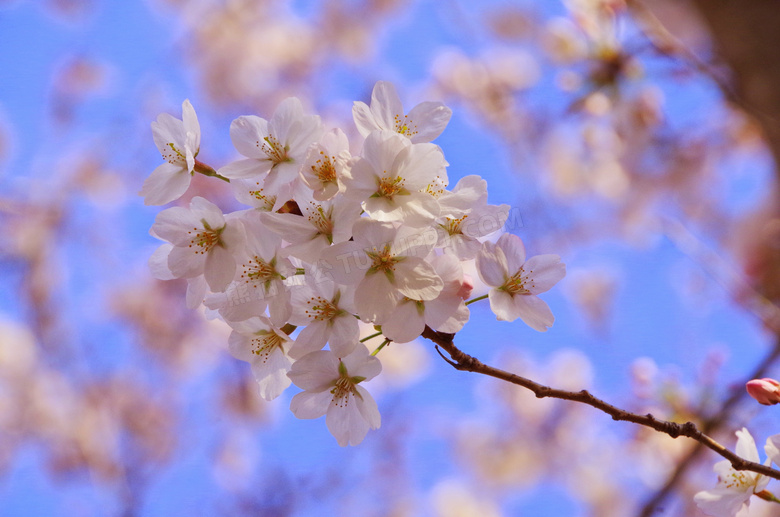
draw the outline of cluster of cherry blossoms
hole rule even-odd
[[[381,424],[376,402],[362,384],[382,371],[376,354],[387,342],[406,343],[418,338],[427,328],[454,335],[469,320],[468,298],[474,285],[462,266],[473,259],[482,281],[490,287],[489,304],[499,320],[512,321],[519,318],[538,331],[546,331],[555,321],[548,305],[536,296],[552,288],[566,273],[558,255],[527,256],[521,238],[505,232],[495,243],[487,239],[505,225],[510,206],[487,204],[487,182],[478,176],[465,176],[450,189],[443,149],[430,142],[440,135],[450,120],[451,110],[439,102],[423,102],[406,113],[392,84],[380,81],[374,88],[370,105],[356,101],[353,108],[354,122],[361,141],[357,155],[346,133],[340,129],[326,130],[318,116],[305,114],[300,100],[291,97],[282,102],[270,119],[244,115],[231,122],[230,135],[235,148],[244,158],[216,170],[198,161],[200,129],[193,107],[185,100],[181,120],[162,113],[152,125],[154,140],[165,161],[148,177],[141,191],[147,204],[162,205],[183,196],[195,171],[229,181],[237,201],[250,208],[226,213],[205,198],[194,197],[188,207],[178,206],[160,211],[150,233],[164,242],[150,258],[151,271],[159,279],[187,278],[186,304],[192,309],[202,305],[233,328],[228,348],[235,357],[250,363],[262,397],[272,401],[293,383],[303,390],[292,398],[291,410],[299,419],[326,416],[326,424],[341,446],[360,443],[368,432]],[[359,320],[375,325],[376,334],[360,340]],[[384,340],[371,354],[365,342],[380,335]]]

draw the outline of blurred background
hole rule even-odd
[[[698,515],[691,494],[715,486],[714,456],[685,439],[671,439],[571,403],[537,399],[515,387],[451,369],[424,340],[382,350],[383,374],[369,384],[382,412],[382,426],[357,447],[339,448],[322,421],[297,421],[288,409],[294,389],[271,403],[259,399],[249,367],[225,352],[229,327],[184,307],[185,283],[156,281],[146,263],[158,243],[147,233],[160,207],[145,207],[137,191],[160,160],[149,125],[161,111],[180,117],[182,100],[192,100],[203,134],[199,159],[217,168],[237,158],[228,134],[231,120],[247,113],[269,118],[280,100],[295,95],[328,125],[356,136],[350,113],[353,100],[368,101],[375,81],[393,81],[407,109],[424,100],[443,100],[454,112],[450,125],[437,140],[449,162],[450,183],[475,173],[488,180],[489,203],[512,206],[511,232],[523,237],[530,254],[557,253],[567,265],[568,276],[544,297],[557,317],[553,329],[542,335],[520,323],[497,322],[486,302],[472,305],[471,320],[455,339],[459,347],[483,361],[559,388],[586,389],[620,407],[681,422],[692,420],[733,449],[735,430],[747,425],[759,444],[780,430],[779,412],[744,397],[745,380],[779,374],[780,219],[774,156],[779,156],[776,57],[780,20],[757,9],[727,10],[733,2],[586,0],[547,1],[381,0],[160,0],[111,2],[96,0],[0,0],[0,356],[0,516],[287,516],[326,515],[477,517],[529,515],[599,516]],[[226,211],[240,208],[222,181],[197,175],[181,203],[205,195]],[[774,506],[755,500],[751,515],[773,515]]]

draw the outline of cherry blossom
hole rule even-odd
[[[440,102],[424,102],[414,107],[406,116],[401,102],[393,84],[385,81],[378,81],[374,87],[370,107],[362,102],[356,101],[353,106],[353,118],[360,134],[366,138],[374,130],[388,130],[407,136],[413,143],[430,142],[440,135],[448,124],[452,114],[451,110]]]
[[[312,419],[326,415],[326,425],[340,446],[357,445],[364,439],[369,429],[379,429],[381,420],[377,405],[370,393],[358,384],[373,378],[381,372],[381,364],[377,358],[370,356],[366,347],[362,344],[357,344],[353,352],[345,357],[340,358],[331,351],[325,350],[313,352],[296,361],[288,375],[297,386],[305,390],[292,398],[290,408],[297,418]]]
[[[259,394],[266,400],[272,400],[278,397],[291,383],[287,375],[293,363],[288,353],[293,343],[289,336],[265,317],[254,317],[243,321],[230,323],[234,330],[231,334],[228,341],[230,353],[236,358],[250,363],[254,374],[259,386]]]
[[[488,242],[484,243],[476,258],[476,264],[480,277],[485,284],[493,287],[489,293],[490,305],[498,320],[513,321],[519,317],[528,325],[538,331],[544,332],[554,323],[554,317],[548,305],[535,295],[548,290],[565,276],[565,266],[558,255],[540,255],[532,257],[527,260],[524,245],[519,237],[508,233],[501,236],[495,244]]]
[[[698,492],[693,499],[702,511],[714,517],[727,517],[746,516],[750,498],[753,494],[763,491],[770,479],[760,474],[749,471],[738,471],[733,468],[729,460],[723,460],[715,464],[714,470],[718,475],[718,484],[714,489]],[[736,454],[744,459],[754,462],[760,462],[756,445],[753,438],[746,428],[736,432],[738,439],[736,449]]]
[[[160,114],[155,122],[151,124],[154,142],[166,162],[156,168],[143,184],[140,195],[144,196],[146,205],[162,205],[179,198],[189,187],[195,164],[195,159],[199,152],[201,135],[200,128],[196,114],[189,100],[185,100],[182,105],[182,121],[166,113]]]
[[[353,241],[336,244],[324,250],[318,265],[337,282],[346,285],[356,285],[355,302],[360,316],[369,321],[380,322],[395,308],[399,294],[417,300],[430,300],[436,298],[443,288],[443,282],[430,264],[425,261],[433,246],[433,242],[426,241],[416,229],[402,226],[398,228],[391,224],[361,218],[353,226]]]
[[[256,116],[241,116],[232,122],[230,130],[231,138],[236,149],[247,158],[227,165],[219,169],[219,174],[231,179],[251,179],[264,177],[264,187],[268,193],[276,193],[281,187],[297,178],[310,145],[318,140],[324,131],[318,115],[304,115],[301,102],[296,98],[287,98],[279,105],[269,121]]]
[[[347,171],[351,156],[349,152],[349,141],[345,133],[340,128],[324,133],[319,142],[312,145],[300,170],[301,178],[308,187],[313,190],[314,199],[320,201],[332,198],[343,188],[342,182]]]
[[[173,207],[159,213],[152,228],[152,234],[171,243],[171,247],[163,245],[168,252],[167,265],[174,278],[189,278],[204,275],[211,291],[224,291],[234,276],[236,265],[234,255],[242,248],[245,238],[242,223],[236,220],[227,220],[219,208],[204,198],[194,197],[189,208]],[[164,251],[159,250],[154,262],[158,264]],[[155,270],[161,271],[158,265]]]
[[[377,131],[370,134],[365,140],[361,157],[352,165],[350,177],[345,178],[346,189],[345,195],[363,203],[363,208],[369,216],[378,221],[401,221],[412,226],[424,226],[432,222],[440,213],[439,203],[426,189],[428,185],[440,182],[447,183],[446,170],[446,162],[440,149],[432,144],[411,144],[409,140],[389,131]]]

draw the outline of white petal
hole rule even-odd
[[[176,246],[171,251],[168,257],[168,265],[172,273],[178,278],[188,278],[203,274],[206,256],[195,253],[188,248]]]
[[[780,465],[780,434],[776,434],[768,438],[765,447],[765,452],[767,455],[775,465]]]
[[[240,116],[231,123],[230,130],[231,139],[236,149],[244,156],[251,158],[263,159],[267,158],[266,153],[262,151],[261,147],[264,142],[263,140],[268,134],[268,126],[267,121],[256,116]]]
[[[396,264],[395,271],[395,285],[401,293],[410,298],[417,300],[431,300],[437,297],[443,288],[443,282],[430,264],[421,259],[414,257],[406,257],[404,260]]]
[[[204,277],[199,275],[199,276],[188,279],[185,301],[188,309],[193,310],[198,308],[204,300],[206,293],[208,287]]]
[[[284,353],[281,349],[276,349],[270,354],[265,362],[259,361],[252,362],[252,369],[258,383],[261,397],[266,400],[272,400],[278,397],[291,383],[291,381],[287,374],[293,362]]]
[[[699,492],[694,496],[694,500],[699,508],[710,516],[717,517],[737,517],[752,494],[743,492],[736,492],[723,488],[716,488],[712,490]]]
[[[174,247],[170,244],[166,243],[158,247],[149,259],[149,265],[152,275],[159,280],[171,280],[177,278],[171,271],[168,265],[168,256]]]
[[[354,122],[358,131],[364,138],[370,134],[373,130],[381,129],[376,123],[368,105],[359,101],[355,101],[352,110]]]
[[[326,414],[326,424],[330,432],[336,439],[339,445],[344,447],[349,444],[356,445],[362,442],[366,435],[369,429],[369,424],[362,415],[355,398],[352,394],[348,394],[346,402],[330,404]]]
[[[388,338],[398,343],[407,343],[414,340],[421,335],[425,328],[424,313],[419,312],[416,301],[406,301],[399,303],[395,311],[383,322],[382,327],[383,334]]]
[[[363,377],[367,380],[371,380],[380,373],[382,368],[381,363],[376,357],[371,356],[367,348],[364,344],[361,343],[356,345],[354,351],[347,356],[342,358],[344,364],[350,377],[358,376]]]
[[[324,276],[338,283],[348,285],[356,284],[362,280],[371,265],[371,261],[363,249],[363,245],[354,241],[348,241],[331,246],[323,250],[318,261],[318,267]]]
[[[554,324],[554,317],[548,305],[542,300],[534,295],[514,295],[513,300],[517,315],[528,325],[532,328],[540,332],[545,332]]]
[[[232,162],[218,169],[217,173],[230,179],[246,179],[257,178],[269,172],[272,165],[271,161],[251,158]]]
[[[559,255],[548,254],[546,255],[539,255],[529,258],[524,265],[523,268],[533,286],[528,288],[532,294],[537,294],[545,292],[551,288],[566,275],[565,264],[561,263]],[[526,281],[526,286],[530,283]]]
[[[514,303],[512,296],[505,291],[497,289],[492,289],[489,293],[489,298],[491,310],[496,314],[498,320],[503,321],[513,321],[519,317],[519,315]]]
[[[236,269],[236,264],[233,255],[225,248],[221,246],[214,246],[206,255],[204,270],[204,275],[210,289],[215,292],[223,292],[234,278]]]
[[[353,352],[359,339],[359,329],[358,320],[349,313],[344,315],[335,317],[331,320],[330,333],[328,340],[330,349],[339,357],[344,357]]]
[[[373,90],[370,109],[376,123],[382,128],[395,131],[395,116],[403,117],[403,106],[393,84],[386,81],[379,81],[375,85]]]
[[[328,391],[314,392],[306,391],[295,395],[291,401],[290,409],[297,418],[302,419],[314,419],[325,415],[331,402],[333,395]]]
[[[187,98],[182,105],[182,112],[183,130],[188,135],[193,134],[192,149],[193,152],[197,152],[200,146],[200,141],[201,135],[200,128],[196,113],[192,105]]]
[[[296,385],[302,389],[310,391],[324,391],[329,390],[335,380],[339,377],[338,368],[339,361],[330,350],[320,350],[306,355],[294,362],[288,376]]]
[[[451,117],[452,113],[451,109],[439,102],[424,102],[414,107],[408,114],[408,119],[412,121],[418,134],[413,135],[411,139],[413,143],[424,142],[430,142],[439,136],[446,127]]]
[[[162,205],[179,198],[185,193],[189,186],[191,181],[191,175],[186,169],[181,166],[165,162],[156,168],[144,182],[140,194],[144,199],[145,205]]]
[[[359,401],[358,406],[361,414],[371,429],[378,429],[381,424],[381,417],[376,402],[367,390],[361,386],[356,386],[356,389],[363,399]]]
[[[482,281],[489,286],[497,287],[503,285],[508,276],[508,265],[503,251],[494,244],[489,242],[485,242],[476,257],[476,267]]]
[[[496,247],[502,250],[506,258],[507,270],[511,275],[518,271],[524,264],[526,257],[525,247],[520,237],[509,233],[505,233],[500,237],[496,243]]]
[[[366,276],[358,285],[355,294],[355,303],[358,309],[358,313],[363,319],[380,324],[393,310],[397,302],[397,291],[387,278],[385,274],[378,272]]]
[[[326,328],[328,323],[318,320],[313,321],[300,331],[290,351],[291,358],[298,359],[310,353],[321,350],[325,346],[327,339]],[[357,319],[352,318],[357,323]]]

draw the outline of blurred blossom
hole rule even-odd
[[[439,517],[501,517],[502,513],[496,503],[486,496],[475,492],[473,485],[453,480],[444,480],[434,486],[431,496],[435,514]]]
[[[69,57],[56,67],[52,81],[52,102],[55,119],[61,123],[70,123],[80,104],[104,95],[108,92],[110,72],[107,64],[99,62],[91,58],[77,55]]]
[[[602,331],[611,319],[612,309],[616,292],[619,282],[616,274],[613,269],[599,268],[584,269],[584,268],[571,270],[568,274],[567,282],[563,286],[564,292],[582,313],[593,328]]]
[[[428,374],[431,367],[430,362],[430,353],[426,344],[419,339],[406,343],[390,343],[381,350],[376,356],[382,364],[382,374],[365,384],[371,391],[379,396],[386,390],[395,391],[407,388],[422,380]],[[364,338],[376,332],[373,326],[361,323],[360,339]],[[381,336],[365,342],[371,352],[381,343]]]

